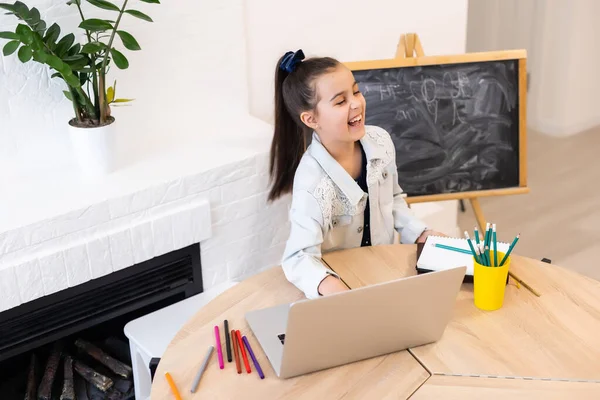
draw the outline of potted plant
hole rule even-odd
[[[74,117],[67,124],[75,153],[84,174],[89,175],[103,174],[112,170],[114,163],[116,136],[115,119],[111,114],[111,106],[131,101],[131,99],[116,98],[116,80],[111,87],[106,88],[107,74],[112,62],[119,69],[129,68],[129,63],[125,55],[114,46],[120,42],[127,50],[136,51],[141,49],[136,39],[121,27],[122,17],[133,17],[152,22],[149,16],[137,10],[128,7],[129,0],[124,0],[120,7],[107,0],[84,0],[88,3],[101,9],[114,12],[115,20],[109,20],[85,17],[81,5],[82,0],[69,0],[66,5],[76,7],[81,20],[79,27],[85,31],[84,44],[76,43],[76,37],[72,32],[61,37],[61,28],[55,23],[49,26],[41,17],[38,8],[29,8],[23,3],[17,0],[14,4],[0,3],[0,8],[15,16],[20,22],[14,32],[8,31],[0,32],[0,38],[8,40],[2,51],[5,56],[15,54],[21,62],[26,63],[31,61],[44,64],[53,70],[52,79],[62,79],[66,86],[64,93],[73,106]],[[143,2],[159,4],[159,0],[139,0]]]

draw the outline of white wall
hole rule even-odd
[[[600,13],[600,2],[593,0],[555,0],[551,1],[535,0],[489,0],[489,1],[469,1],[467,45],[467,51],[478,51],[526,48],[528,53],[528,70],[531,76],[528,104],[528,125],[536,131],[557,136],[566,136],[581,132],[600,124],[600,115],[597,110],[596,93],[600,92],[600,81],[593,79],[600,66],[600,26],[597,22],[597,17]]]
[[[464,53],[465,49],[467,0],[421,0],[417,1],[403,0],[349,0],[339,1],[305,0],[300,3],[288,0],[252,0],[245,3],[246,10],[248,65],[250,92],[250,109],[252,114],[268,121],[272,121],[274,75],[277,59],[287,51],[302,48],[306,56],[332,56],[343,62],[387,58],[393,58],[399,38],[402,33],[417,32],[427,55]]]
[[[394,58],[400,34],[414,32],[419,35],[426,54],[431,55],[464,53],[466,44],[467,0],[372,0],[368,2],[361,0],[327,1],[319,0],[305,0],[300,3],[288,0],[252,0],[245,3],[247,40],[250,110],[252,114],[268,122],[273,120],[274,75],[277,59],[287,51],[302,48],[306,56],[332,56],[344,62],[374,59]],[[456,235],[457,201],[448,201],[429,204],[415,204],[412,210],[432,227],[451,235]]]

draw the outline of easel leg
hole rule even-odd
[[[485,232],[486,221],[485,220],[478,198],[471,198],[470,201],[472,207],[478,224],[479,226],[479,231],[481,232]]]
[[[466,210],[465,203],[464,205],[464,200],[462,199],[459,200],[460,208],[461,212],[465,212]]]

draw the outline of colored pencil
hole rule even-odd
[[[229,330],[228,321],[224,319],[224,333],[226,340],[226,344],[227,358],[228,362],[232,362],[232,358],[231,345],[230,338],[228,334]]]
[[[236,329],[236,332],[238,339],[239,346],[247,373],[251,373],[251,369],[249,363],[244,347],[240,331]]]
[[[240,358],[240,356],[238,348],[238,342],[236,336],[235,330],[231,330],[231,337],[234,353],[236,365],[237,373],[240,374],[242,373]]]
[[[223,355],[222,352],[220,336],[218,324],[214,326],[214,330],[218,359],[220,369],[224,369]]]
[[[485,251],[484,242],[480,243],[480,250],[482,257],[483,263],[481,264],[487,266],[488,262],[487,257]]]
[[[478,258],[473,246],[473,245],[470,239],[469,235],[467,231],[464,232],[468,244],[471,250],[472,254],[472,255],[477,262],[478,260]]]
[[[471,255],[474,254],[469,250],[464,249],[446,245],[438,243],[436,243],[435,246],[436,247],[444,249]]]
[[[541,296],[539,292],[538,292],[525,282],[523,280],[519,278],[513,273],[509,271],[508,273],[510,277],[514,279],[516,282],[521,284],[524,286],[529,290],[536,296],[539,297]]]
[[[169,372],[165,372],[165,376],[173,394],[176,400],[182,400],[181,396],[176,386],[174,381]]]
[[[516,236],[509,247],[509,248],[502,260],[501,259],[500,266],[502,266],[504,265],[504,263],[514,248],[516,244],[520,237],[520,233],[516,235]]]
[[[264,379],[264,375],[262,370],[256,358],[252,349],[246,336],[243,336],[243,340],[250,355],[256,369],[261,379]]]
[[[475,243],[478,245],[479,245],[480,241],[479,233],[477,227],[474,228]]]
[[[204,359],[193,382],[191,389],[191,393],[195,393],[201,378],[205,370],[208,363],[208,361],[214,349],[213,345],[209,347],[206,354]]]
[[[493,224],[493,241],[494,261],[494,267],[500,266],[498,265],[497,252],[497,237],[496,224]]]

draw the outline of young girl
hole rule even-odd
[[[290,212],[291,230],[283,256],[282,265],[286,277],[310,299],[348,289],[338,276],[321,262],[321,253],[340,249],[393,243],[395,229],[400,233],[402,243],[423,242],[429,234],[439,234],[427,229],[426,225],[414,216],[401,195],[402,191],[398,183],[394,146],[390,136],[384,129],[374,126],[365,126],[365,102],[351,71],[338,61],[329,57],[305,59],[302,50],[286,53],[277,63],[275,85],[275,127],[270,156],[270,170],[272,185],[268,200],[272,201],[284,194],[292,192],[292,203]],[[305,144],[312,132],[312,140],[305,152]]]

